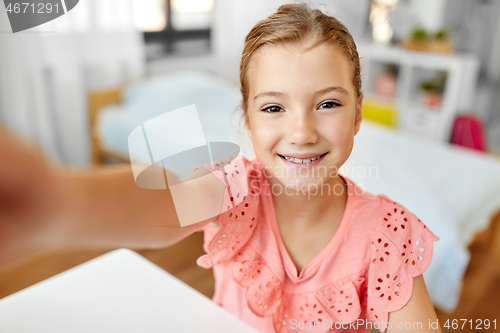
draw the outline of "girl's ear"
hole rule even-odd
[[[356,107],[355,129],[354,135],[356,135],[358,132],[359,131],[362,119],[362,110],[363,94],[361,93],[358,99],[358,101]]]

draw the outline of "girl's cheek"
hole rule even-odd
[[[254,131],[255,133],[259,133],[260,136],[269,137],[273,135],[276,131],[278,129],[283,125],[272,121],[272,119],[260,119],[255,121],[254,126]]]

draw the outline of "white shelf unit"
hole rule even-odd
[[[359,44],[358,49],[361,58],[363,89],[366,98],[384,100],[373,93],[375,80],[384,64],[393,64],[399,67],[396,93],[396,97],[391,102],[395,104],[398,111],[398,119],[397,126],[401,129],[419,136],[438,141],[449,141],[453,122],[457,114],[464,113],[474,113],[476,87],[480,64],[476,56],[465,54],[442,54],[411,51],[396,47],[368,44]],[[421,101],[423,93],[420,87],[423,82],[430,79],[440,72],[447,72],[447,77],[440,107],[433,109],[427,108]]]

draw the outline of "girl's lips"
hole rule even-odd
[[[292,162],[286,159],[281,155],[278,155],[285,165],[295,168],[300,169],[308,169],[313,167],[319,165],[324,158],[328,153],[326,153],[322,155],[317,159],[308,163],[298,163]]]

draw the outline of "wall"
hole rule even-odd
[[[444,27],[444,18],[447,0],[410,0],[409,5],[416,18],[416,23],[421,27],[426,29],[430,31],[438,31]],[[455,0],[451,1],[454,2]]]
[[[452,31],[452,37],[456,51],[476,54],[481,62],[481,75],[475,103],[476,109],[471,111],[481,116],[487,130],[490,148],[500,152],[500,34],[500,1],[494,0],[450,0],[447,4],[444,19],[444,25]]]

